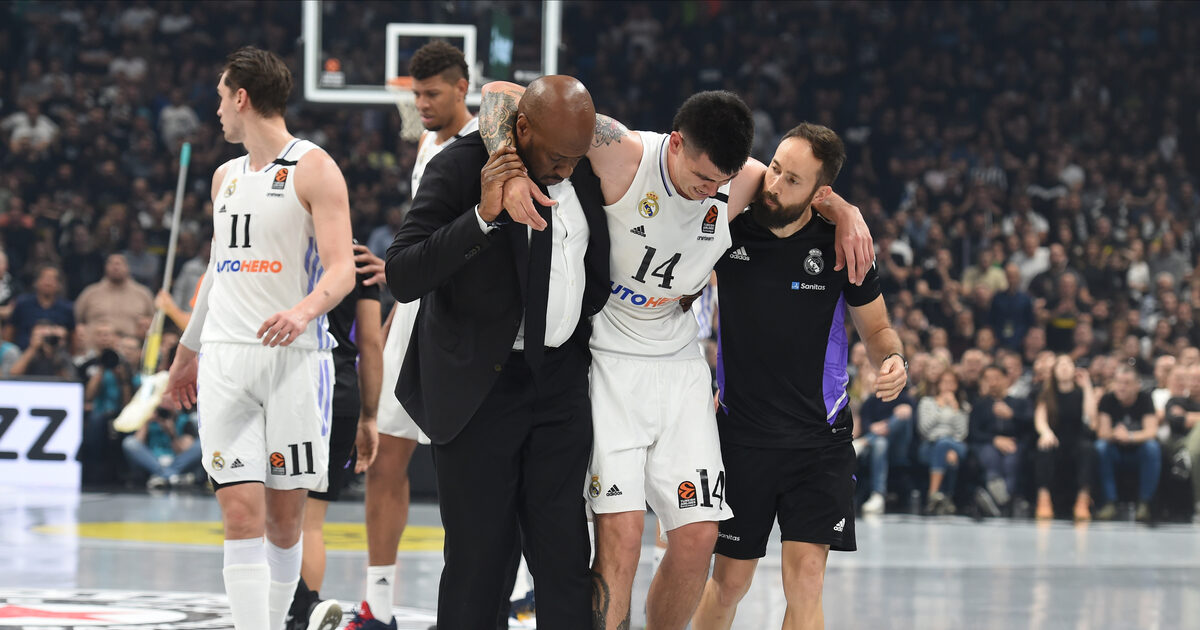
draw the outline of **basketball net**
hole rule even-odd
[[[385,88],[396,95],[395,101],[401,120],[401,128],[400,135],[405,141],[415,142],[419,140],[421,135],[424,130],[419,113],[411,94],[412,76],[402,76],[389,79]]]

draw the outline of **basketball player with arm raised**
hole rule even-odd
[[[688,99],[678,110],[671,133],[630,132],[610,118],[598,116],[592,147],[588,155],[601,182],[610,237],[610,295],[606,307],[593,319],[591,384],[594,444],[586,491],[596,524],[593,600],[595,628],[628,628],[632,585],[638,563],[646,503],[652,507],[668,533],[669,546],[650,588],[647,604],[647,627],[679,630],[686,626],[701,596],[720,521],[733,515],[724,501],[724,473],[712,401],[709,369],[694,341],[698,330],[695,318],[675,303],[704,289],[714,265],[730,244],[728,218],[755,199],[764,167],[748,157],[754,128],[748,107],[730,92],[703,92]],[[481,132],[490,151],[511,141],[513,111],[522,88],[511,84],[487,84],[480,114]],[[841,239],[851,269],[869,266],[870,242],[857,210],[838,198],[831,206],[848,238]],[[523,207],[533,198],[544,204],[549,202],[521,177],[506,181],[505,206],[511,219],[540,229],[540,218]]]
[[[823,627],[822,590],[828,550],[855,551],[854,499],[856,459],[852,443],[852,419],[848,404],[846,365],[850,348],[844,321],[849,313],[874,365],[881,367],[874,394],[886,402],[897,397],[908,379],[901,341],[889,323],[876,272],[870,268],[861,286],[850,283],[845,270],[833,270],[834,226],[812,211],[812,204],[827,196],[846,156],[841,139],[829,128],[803,123],[787,133],[776,150],[756,202],[730,225],[733,247],[716,265],[720,302],[719,409],[717,414],[728,493],[738,510],[734,518],[721,522],[714,568],[691,627],[697,630],[730,629],[738,603],[748,590],[777,518],[781,529],[783,589],[787,605],[782,626],[785,630],[815,630]]]
[[[397,400],[394,390],[407,351],[420,303],[419,299],[409,303],[397,302],[384,325],[383,388],[379,394],[377,427],[379,444],[375,461],[367,470],[365,499],[368,563],[364,598],[347,630],[378,630],[395,627],[392,615],[397,550],[409,513],[410,485],[407,469],[416,444],[427,439]],[[411,178],[411,193],[415,197],[427,164],[436,155],[460,138],[477,130],[478,123],[468,110],[466,100],[469,84],[469,70],[462,51],[445,42],[433,41],[416,50],[410,62],[409,73],[413,78],[412,90],[425,132],[421,136]]]
[[[326,490],[333,373],[330,350],[334,344],[325,315],[355,286],[347,187],[337,164],[319,147],[290,135],[283,117],[293,82],[286,64],[275,54],[247,46],[229,55],[217,86],[220,104],[217,112],[227,141],[244,145],[249,153],[219,166],[212,181],[214,235],[210,263],[170,372],[167,393],[178,405],[197,406],[204,467],[214,482],[224,524],[224,579],[236,630],[280,630],[300,576],[302,515],[308,490]]]

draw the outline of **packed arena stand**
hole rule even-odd
[[[1200,275],[1195,264],[1200,248],[1200,51],[1196,3],[1070,4],[957,4],[641,3],[626,11],[606,11],[603,3],[567,2],[560,69],[589,85],[598,109],[634,129],[667,127],[677,105],[697,90],[730,89],[741,95],[755,114],[755,157],[768,161],[781,135],[805,119],[829,126],[846,140],[848,164],[834,188],[861,208],[874,235],[883,292],[912,367],[905,403],[858,406],[869,390],[865,352],[852,355],[865,468],[893,465],[905,474],[867,474],[862,498],[887,497],[890,511],[917,491],[933,513],[976,504],[976,489],[992,487],[1005,513],[1044,512],[1038,489],[1065,493],[1067,505],[1085,488],[1099,511],[1110,501],[1146,502],[1149,489],[1160,514],[1191,514],[1193,462],[1200,454],[1200,349]],[[226,52],[249,42],[277,52],[300,74],[300,14],[268,3],[246,3],[231,23],[222,3],[8,3],[0,34],[0,123],[0,315],[5,321],[0,367],[6,375],[67,374],[86,382],[109,369],[91,360],[129,340],[119,359],[135,372],[153,293],[161,286],[178,150],[185,140],[194,147],[171,297],[184,313],[207,257],[208,173],[241,150],[221,140],[215,114],[217,71]],[[400,122],[393,108],[309,105],[296,92],[288,112],[289,127],[327,149],[341,163],[350,191],[354,235],[381,255],[404,217],[415,147],[398,139]],[[1056,355],[1066,355],[1100,398],[1113,394],[1126,370],[1149,399],[1152,389],[1158,428],[1151,447],[1102,432],[1099,456],[1088,423],[1096,420],[1054,375]],[[362,35],[346,25],[400,20],[408,10],[453,22],[484,22],[484,4],[344,2],[334,41]],[[111,418],[129,390],[104,376],[101,392],[88,401],[90,418]],[[363,83],[381,78],[383,59],[351,55],[342,61],[348,76]],[[119,453],[121,436],[89,431],[87,453]],[[1174,357],[1173,365],[1156,374],[1162,356]],[[1151,452],[1163,442],[1158,468]]]

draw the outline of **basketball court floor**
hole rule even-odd
[[[1200,537],[1194,525],[1165,525],[1154,528],[1128,523],[1093,523],[1079,528],[1065,522],[1044,523],[996,521],[977,523],[962,517],[920,518],[896,515],[858,523],[859,553],[832,555],[824,589],[827,628],[947,629],[1174,629],[1200,626]],[[58,494],[0,488],[0,628],[230,629],[222,585],[219,513],[214,498],[201,493],[133,494]],[[399,628],[424,630],[434,621],[442,536],[436,506],[419,504],[414,506],[397,562],[399,574],[395,597]],[[351,605],[362,597],[365,559],[362,503],[344,502],[330,508],[327,540],[331,549],[323,594]],[[779,628],[784,613],[777,535],[740,610],[734,628],[754,629]],[[648,518],[642,562],[635,589],[635,602],[643,602],[648,585],[654,521]],[[638,603],[633,627],[645,625]]]

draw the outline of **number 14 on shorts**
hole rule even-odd
[[[680,509],[695,507],[698,505],[702,507],[713,507],[711,500],[714,498],[718,500],[717,507],[723,510],[724,471],[719,471],[714,484],[710,490],[708,469],[696,469],[700,480],[700,490],[702,501],[698,502],[696,485],[691,480],[686,480],[679,484],[677,492]]]
[[[311,440],[298,444],[289,444],[292,466],[291,476],[298,476],[302,474],[315,474],[314,465],[314,456]],[[277,451],[270,454],[269,461],[272,475],[288,475],[287,468],[287,460],[283,454]],[[302,471],[300,467],[300,450],[301,446],[305,449],[306,469]]]

